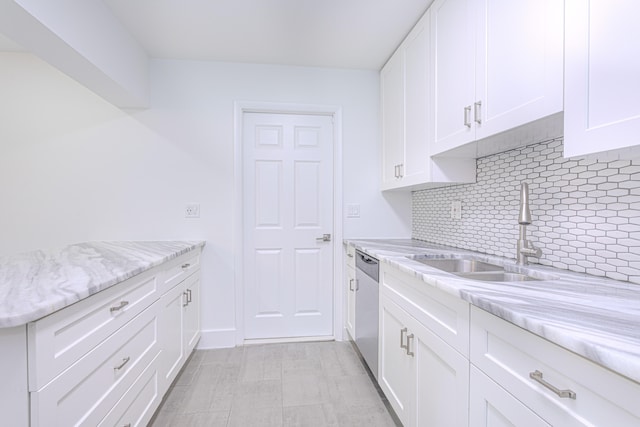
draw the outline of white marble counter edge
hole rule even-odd
[[[614,345],[605,345],[597,339],[602,339],[602,335],[595,327],[591,336],[571,327],[571,321],[557,322],[509,308],[498,299],[482,294],[481,290],[491,288],[490,284],[462,278],[422,265],[418,266],[416,261],[406,258],[409,255],[428,253],[446,256],[472,254],[490,262],[501,258],[468,251],[436,245],[414,246],[401,244],[399,240],[390,240],[389,248],[385,249],[377,246],[383,244],[381,240],[354,239],[345,241],[356,248],[389,264],[408,274],[415,276],[429,285],[460,298],[484,310],[590,360],[604,367],[640,383],[640,344],[632,341],[622,334]],[[594,282],[600,282],[625,289],[636,288],[640,297],[640,285],[629,285],[607,279],[592,276]],[[586,277],[575,273],[544,267],[536,268],[565,277]],[[626,351],[615,346],[621,343],[628,347]]]
[[[48,297],[46,303],[40,304],[36,308],[30,307],[21,312],[15,313],[7,314],[0,310],[0,328],[8,328],[26,325],[28,323],[44,317],[124,281],[130,278],[149,270],[189,252],[205,246],[206,241],[160,241],[148,242],[132,241],[130,242],[86,242],[75,244],[111,244],[115,245],[128,243],[133,244],[169,244],[182,244],[186,245],[177,250],[171,252],[158,257],[149,262],[121,272],[117,274],[112,274],[110,277],[102,279],[99,283],[92,283],[90,288],[88,285],[82,290],[77,290],[72,294],[67,294],[63,297],[55,298]],[[73,244],[59,250],[62,250],[74,246]]]

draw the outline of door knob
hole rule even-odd
[[[316,238],[316,241],[329,242],[331,241],[331,234],[323,234],[322,237]]]

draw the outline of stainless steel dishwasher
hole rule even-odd
[[[379,266],[378,260],[360,251],[356,251],[356,280],[355,339],[355,343],[363,358],[376,379],[377,379],[378,363],[378,324],[379,280]]]

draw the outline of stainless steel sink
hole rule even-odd
[[[503,271],[503,267],[497,265],[484,262],[473,259],[463,258],[441,258],[413,257],[414,260],[424,264],[438,269],[444,271],[452,273],[467,273],[493,271]]]
[[[455,273],[457,276],[469,279],[482,281],[501,282],[528,281],[542,280],[528,275],[517,273],[513,273],[507,272],[501,271],[503,272],[487,272],[465,273]]]
[[[534,276],[526,274],[506,271],[504,267],[475,259],[470,257],[462,258],[436,258],[430,255],[419,255],[407,257],[421,263],[466,279],[483,281],[500,282],[534,281],[539,280],[551,280],[555,278],[544,274],[537,274]]]

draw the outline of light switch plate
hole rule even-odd
[[[347,207],[347,217],[350,218],[359,218],[360,216],[360,204],[348,204]]]

